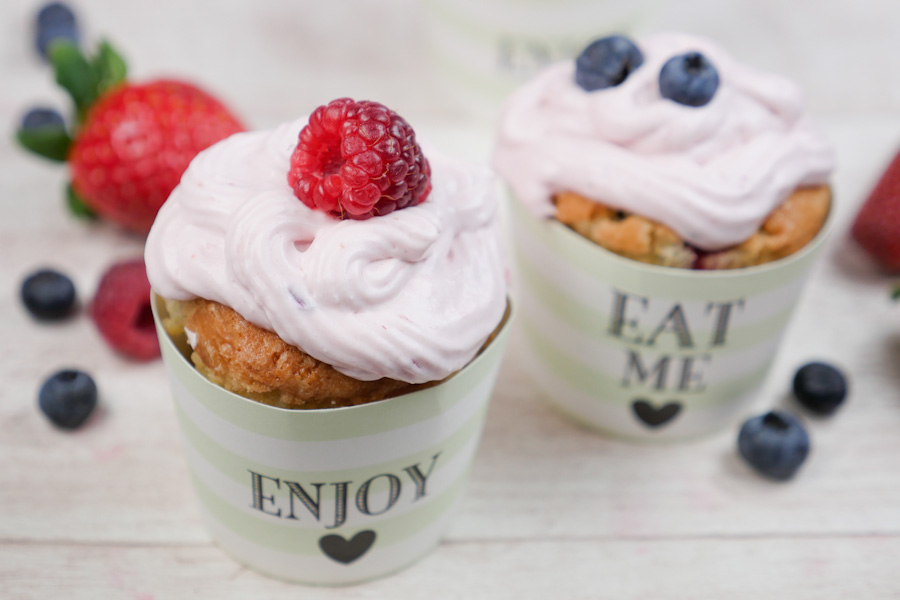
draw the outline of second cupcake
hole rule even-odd
[[[803,110],[800,89],[787,79],[739,63],[712,41],[683,34],[660,34],[633,41],[620,35],[598,39],[575,60],[553,65],[509,98],[499,123],[493,163],[513,193],[513,218],[525,330],[532,343],[532,369],[547,397],[577,419],[602,430],[637,439],[654,440],[676,439],[712,430],[734,421],[767,371],[814,254],[820,248],[831,207],[830,176],[835,162],[829,143]]]

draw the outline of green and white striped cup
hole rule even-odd
[[[510,200],[510,217],[516,261],[520,324],[527,339],[527,366],[544,398],[581,424],[613,435],[640,441],[671,441],[709,433],[734,423],[753,399],[772,362],[813,263],[822,248],[830,223],[802,250],[782,260],[750,268],[716,271],[698,271],[654,266],[623,258],[598,246],[554,220],[540,220],[527,211],[515,197]]]
[[[664,7],[663,0],[631,0],[627,2],[612,0],[479,0],[427,0],[423,4],[428,57],[437,76],[435,82],[453,102],[453,106],[464,111],[470,117],[492,125],[502,104],[510,93],[551,63],[575,58],[587,44],[601,36],[613,33],[630,34],[649,29]]]
[[[213,384],[195,370],[162,327],[154,301],[154,315],[162,353],[171,384],[192,482],[211,535],[219,546],[238,561],[265,574],[292,581],[323,585],[349,584],[389,574],[415,562],[436,545],[461,498],[479,441],[489,400],[498,373],[509,327],[509,319],[488,347],[461,371],[434,387],[379,402],[344,408],[313,410],[286,410],[251,401]]]

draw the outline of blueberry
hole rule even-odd
[[[40,9],[37,15],[36,42],[37,49],[41,56],[46,57],[49,44],[58,39],[66,39],[77,45],[79,44],[79,33],[76,18],[72,11],[66,4],[59,2],[51,2]]]
[[[575,81],[583,89],[589,92],[616,86],[623,82],[628,76],[632,72],[643,64],[643,55],[634,43],[630,39],[617,35],[600,38],[588,45],[576,59]]]
[[[64,127],[65,123],[63,117],[55,109],[41,107],[37,107],[30,110],[26,113],[22,120],[21,128],[26,130],[33,129],[38,129],[50,126],[57,127]]]
[[[96,385],[93,379],[83,371],[68,369],[59,371],[47,379],[41,388],[39,394],[39,406],[48,418],[57,426],[64,429],[75,429],[82,425],[96,407],[98,394]]]
[[[25,306],[34,317],[43,320],[56,320],[66,317],[71,313],[76,301],[76,293],[74,284],[68,277],[56,271],[49,269],[42,269],[28,276],[24,281],[21,287],[21,297]]]
[[[50,2],[39,9],[37,16],[37,23],[39,27],[66,26],[73,26],[77,23],[74,13],[65,3],[59,2]]]
[[[696,107],[702,106],[711,101],[719,86],[719,76],[716,68],[705,56],[697,52],[689,52],[669,59],[663,66],[659,75],[659,87],[662,97],[669,99],[684,105]]]
[[[793,382],[793,390],[798,401],[813,412],[823,415],[831,415],[843,402],[847,393],[847,383],[843,374],[836,368],[828,364],[820,362],[813,362],[803,366],[796,372]]]
[[[765,414],[748,419],[741,427],[738,438],[738,450],[746,461],[761,473],[775,479],[790,479],[805,460],[810,450],[810,439],[805,429],[799,420],[790,413],[779,411],[771,411]]]

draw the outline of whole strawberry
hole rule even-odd
[[[175,80],[159,80],[141,84],[126,82],[126,67],[119,55],[106,43],[101,43],[97,54],[88,60],[73,43],[63,40],[51,44],[47,52],[55,70],[57,82],[71,94],[76,110],[76,124],[71,136],[64,126],[19,129],[18,138],[25,147],[45,157],[58,160],[63,156],[69,164],[72,178],[68,201],[76,212],[94,214],[138,233],[147,233],[159,210],[196,154],[214,143],[245,128],[218,99],[193,85]]]
[[[897,153],[857,215],[851,230],[852,237],[864,250],[890,272],[900,272],[900,153]]]

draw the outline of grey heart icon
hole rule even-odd
[[[333,560],[344,564],[348,564],[356,560],[366,553],[374,543],[376,538],[376,531],[368,530],[362,530],[348,540],[337,534],[331,534],[323,536],[319,541],[319,545],[324,554]]]
[[[670,401],[658,408],[653,406],[650,402],[644,399],[637,399],[632,402],[632,409],[639,420],[648,426],[654,428],[659,427],[669,422],[679,414],[682,408],[681,404],[675,401]]]

